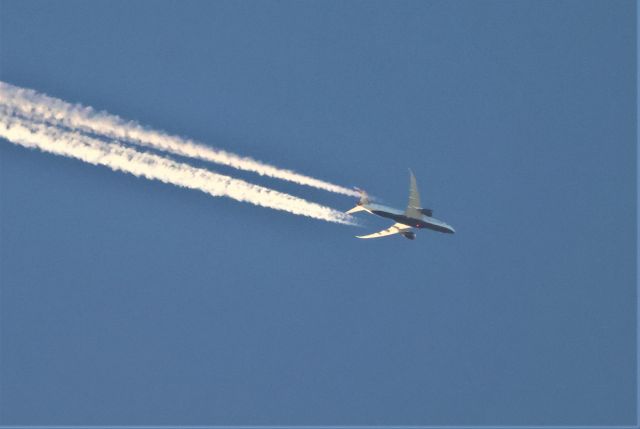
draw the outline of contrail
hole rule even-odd
[[[332,222],[347,224],[353,224],[350,216],[336,210],[283,193],[183,163],[157,155],[138,151],[115,142],[107,142],[76,132],[64,130],[40,123],[0,114],[0,136],[15,144],[81,160],[90,164],[105,166],[116,171],[120,171],[186,188],[199,190],[214,196],[224,196],[240,201]]]
[[[69,103],[59,99],[40,94],[32,90],[15,86],[4,82],[0,82],[0,102],[10,109],[18,110],[34,121],[38,120],[58,126],[62,125],[70,129],[94,134],[187,157],[195,158],[292,182],[350,196],[359,196],[356,191],[324,181],[300,174],[290,170],[278,168],[253,159],[210,147],[194,141],[146,128],[133,121],[127,121],[117,116],[104,112],[98,112],[90,107]]]

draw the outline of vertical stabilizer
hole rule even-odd
[[[415,177],[411,169],[409,169],[410,177],[410,183],[409,200],[408,205],[405,212],[405,215],[412,218],[422,218],[422,213],[420,210],[421,206],[420,197]]]

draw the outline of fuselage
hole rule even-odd
[[[425,228],[444,233],[455,233],[454,228],[442,221],[433,217],[424,215],[417,217],[407,217],[404,211],[403,211],[382,205],[370,203],[368,204],[363,204],[362,206],[366,211],[379,216],[391,219],[399,223],[419,229]]]

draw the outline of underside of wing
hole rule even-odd
[[[365,239],[382,237],[405,232],[411,230],[411,227],[400,223],[396,223],[389,228],[379,232],[363,236],[357,236],[357,238]]]

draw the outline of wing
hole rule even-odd
[[[405,212],[406,216],[414,218],[421,218],[423,213],[419,210],[421,207],[420,196],[419,194],[415,177],[412,171],[409,169],[410,175],[410,185],[409,202]]]
[[[376,238],[391,235],[407,231],[411,229],[411,227],[400,223],[396,223],[389,228],[379,232],[363,236],[357,236],[355,237],[363,239]]]

